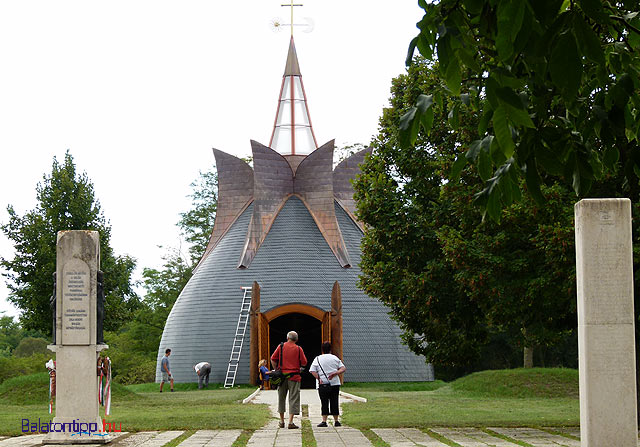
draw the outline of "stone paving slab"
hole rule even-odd
[[[247,447],[298,447],[302,445],[302,437],[300,429],[294,429],[290,430],[286,428],[281,429],[278,427],[279,419],[272,419],[262,428],[254,432],[248,442]]]
[[[485,447],[489,446],[498,447],[517,447],[518,444],[496,437],[476,428],[439,428],[431,428],[432,431],[441,435],[447,439],[457,443],[464,447]]]
[[[145,441],[139,444],[135,445],[135,447],[160,447],[178,437],[184,433],[184,431],[164,431],[166,432],[161,432]]]
[[[277,429],[274,447],[298,447],[302,445],[302,438],[301,429],[287,429],[285,425],[285,429]]]
[[[152,438],[158,435],[159,431],[149,431],[147,432],[140,432],[134,433],[120,440],[116,440],[115,444],[111,444],[115,447],[136,447],[148,441]]]
[[[495,428],[491,427],[489,430],[529,444],[535,447],[556,447],[560,446],[571,447],[580,447],[580,441],[572,439],[559,435],[549,433],[542,430],[531,428]]]
[[[337,446],[360,447],[368,447],[373,445],[359,430],[348,427],[335,427],[332,425],[332,421],[328,421],[329,427],[317,427],[317,423],[312,425],[313,433],[317,443],[317,447],[330,447]]]
[[[103,447],[106,445],[110,446],[113,444],[107,443],[108,444],[103,443],[99,444],[95,443],[97,444],[77,444],[75,445],[79,445],[82,447]],[[40,447],[60,447],[60,444],[45,444]]]
[[[255,431],[252,435],[247,444],[247,447],[260,446],[273,446],[275,442],[276,437],[278,428],[278,421],[272,418],[265,426],[260,429]]]
[[[83,447],[104,447],[105,445],[114,446],[118,439],[126,436],[129,432],[110,432],[110,440],[108,444],[102,443],[97,443],[79,444]],[[60,444],[44,444],[40,447],[60,447]],[[97,438],[100,436],[91,436]],[[82,435],[85,437],[87,436]]]
[[[578,427],[543,427],[545,431],[546,430],[547,430],[551,432],[557,432],[568,435],[573,436],[579,439],[580,439],[580,428]],[[637,446],[640,447],[640,438],[637,443]],[[640,437],[640,432],[639,435]]]
[[[41,445],[43,440],[45,436],[44,434],[37,434],[35,435],[29,435],[13,437],[10,437],[1,441],[0,442],[0,447],[29,447],[37,445]]]
[[[580,438],[580,427],[543,427],[543,429],[552,432],[557,432]]]
[[[179,446],[188,447],[230,447],[237,438],[241,434],[241,430],[200,430],[179,444]]]
[[[414,428],[400,428],[398,429],[372,429],[372,431],[393,447],[415,447],[416,445],[424,447],[447,447],[447,445],[423,432]]]

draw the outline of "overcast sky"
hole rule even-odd
[[[181,245],[176,224],[180,213],[190,209],[190,183],[214,163],[212,147],[240,156],[250,155],[249,139],[269,144],[289,41],[289,28],[274,33],[271,22],[278,17],[288,24],[290,8],[281,7],[282,0],[215,1],[211,0],[128,0],[94,1],[7,0],[0,3],[0,222],[7,223],[6,205],[12,204],[20,215],[35,207],[35,186],[50,171],[54,155],[60,162],[69,149],[79,171],[88,173],[104,213],[112,226],[112,245],[117,254],[128,254],[138,260],[137,279],[143,267],[160,267],[164,250],[157,247]],[[377,129],[378,118],[388,102],[391,79],[403,72],[408,43],[416,33],[415,24],[422,16],[416,0],[384,1],[353,0],[306,0],[303,7],[295,8],[295,22],[304,23],[307,16],[316,24],[312,33],[295,32],[296,46],[315,133],[319,144],[335,138],[337,146],[369,142]],[[2,278],[0,286],[0,314],[17,315],[17,310],[6,301],[8,291]],[[12,257],[11,243],[0,234],[0,256]]]

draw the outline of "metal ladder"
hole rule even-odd
[[[251,295],[252,287],[242,287],[243,292],[244,292],[234,339],[224,384],[225,389],[234,386],[245,335],[248,322],[251,304]]]

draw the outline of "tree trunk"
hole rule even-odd
[[[524,368],[533,368],[533,355],[534,351],[533,347],[524,347]]]

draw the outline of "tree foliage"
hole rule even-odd
[[[29,357],[35,354],[41,354],[46,355],[50,353],[47,347],[49,343],[48,340],[41,338],[29,337],[25,337],[20,341],[13,354],[16,357]]]
[[[156,358],[158,347],[167,318],[174,304],[182,290],[191,277],[193,270],[199,261],[207,246],[213,227],[217,205],[217,174],[212,170],[200,172],[199,176],[191,185],[192,209],[182,213],[177,225],[189,245],[188,255],[183,255],[181,248],[167,248],[160,268],[144,268],[142,284],[146,292],[135,318],[117,331],[106,333],[105,338],[110,347],[107,353],[119,367],[114,379],[122,383],[138,383],[152,381],[155,376]]]
[[[483,180],[474,201],[495,220],[500,219],[500,209],[519,199],[522,187],[540,204],[544,203],[541,177],[545,174],[564,177],[579,196],[586,196],[594,182],[621,166],[626,190],[636,196],[640,171],[640,18],[637,1],[564,0],[418,0],[425,16],[418,23],[419,33],[410,44],[407,63],[411,63],[415,49],[428,60],[438,60],[440,83],[431,90],[420,95],[401,119],[401,144],[408,146],[414,144],[421,128],[427,131],[433,126],[434,105],[444,106],[446,97],[450,101],[448,117],[451,129],[456,129],[460,112],[466,108],[478,114],[479,122],[474,140],[467,144],[447,177],[454,182],[465,163],[474,164]]]
[[[408,73],[393,80],[391,106],[383,112],[373,153],[362,166],[362,173],[354,184],[359,216],[367,227],[363,241],[361,288],[390,307],[393,316],[405,331],[404,338],[410,348],[436,364],[456,367],[476,364],[496,343],[512,347],[553,346],[575,327],[575,277],[573,235],[573,200],[571,191],[547,176],[540,188],[550,198],[544,207],[527,197],[502,211],[503,224],[482,220],[480,210],[470,206],[475,191],[488,174],[488,160],[481,161],[481,173],[468,166],[461,169],[459,182],[447,182],[447,176],[465,147],[472,145],[481,116],[466,107],[452,113],[456,100],[444,98],[430,106],[432,124],[427,132],[418,134],[414,148],[400,143],[399,119],[417,98],[438,86],[437,66],[418,60],[409,69]],[[483,365],[497,367],[516,366],[507,359],[504,364]],[[451,132],[450,123],[455,120],[456,132]]]
[[[78,174],[71,154],[67,152],[61,165],[54,156],[51,174],[46,174],[36,188],[37,206],[20,216],[10,204],[7,209],[9,217],[8,223],[0,225],[0,230],[14,243],[15,255],[13,259],[0,258],[0,265],[7,270],[7,284],[10,291],[9,300],[21,311],[20,320],[23,328],[38,330],[50,336],[52,329],[51,310],[49,300],[53,290],[53,274],[56,269],[56,239],[58,230],[96,230],[100,235],[101,268],[104,273],[105,305],[105,330],[114,330],[132,318],[134,312],[139,306],[139,300],[133,289],[131,277],[136,261],[128,256],[116,256],[110,245],[111,228],[101,210],[99,202],[95,197],[94,188],[86,173]]]
[[[199,173],[199,177],[191,184],[192,192],[189,196],[192,200],[192,208],[186,212],[180,213],[180,218],[177,225],[189,246],[189,255],[188,259],[183,255],[180,249],[170,247],[163,258],[164,263],[161,269],[145,268],[143,272],[143,284],[146,290],[145,304],[155,311],[161,330],[169,312],[178,296],[192,275],[193,270],[203,256],[213,229],[217,207],[217,174],[213,169]]]
[[[218,187],[217,174],[214,170],[208,170],[210,171],[200,172],[199,178],[191,184],[192,192],[189,196],[192,200],[192,208],[188,211],[181,213],[179,222],[177,224],[189,246],[190,262],[195,265],[203,255],[209,240],[213,228],[217,207],[217,191]]]

